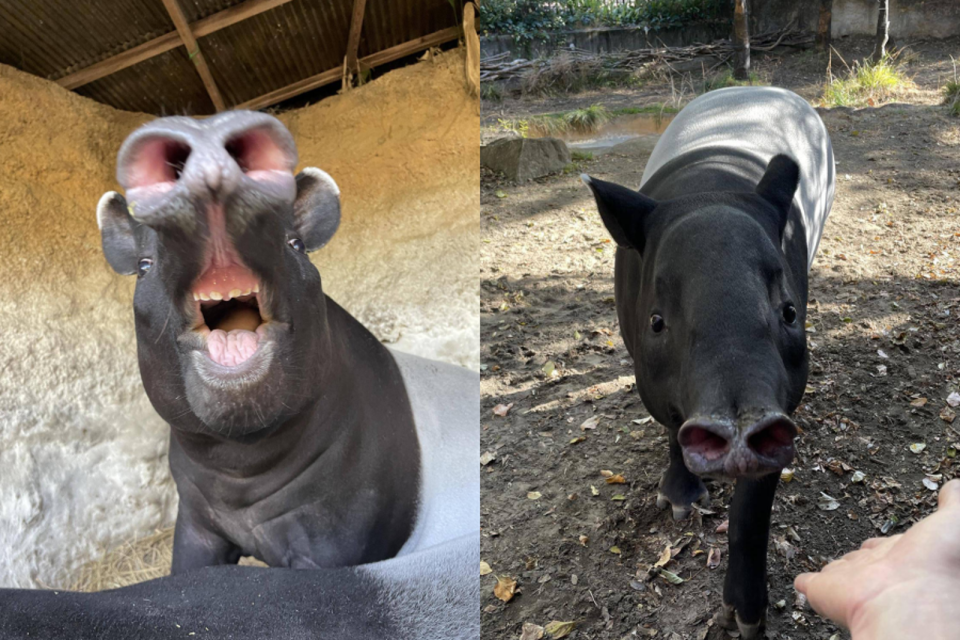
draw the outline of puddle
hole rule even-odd
[[[614,147],[623,143],[646,137],[654,141],[667,126],[676,114],[670,113],[661,114],[633,114],[614,117],[594,131],[588,132],[571,131],[551,134],[544,130],[531,126],[529,137],[554,137],[564,140],[570,149],[591,152],[598,155],[609,151]]]

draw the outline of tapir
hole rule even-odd
[[[766,560],[771,509],[781,470],[793,460],[798,429],[790,417],[803,397],[808,371],[805,325],[809,270],[834,198],[835,168],[830,138],[816,111],[792,91],[768,87],[738,87],[712,91],[690,102],[665,129],[645,167],[638,191],[586,176],[604,224],[617,244],[615,260],[615,298],[621,335],[633,359],[637,390],[647,410],[668,432],[670,462],[659,483],[657,504],[681,520],[709,496],[701,477],[735,478],[735,491],[729,511],[729,557],[719,622],[750,640],[762,632],[768,602]]]
[[[142,382],[153,407],[171,428],[169,462],[179,496],[171,576],[112,591],[89,594],[16,590],[0,591],[0,637],[138,638],[187,637],[274,638],[479,638],[479,381],[476,372],[390,350],[323,292],[320,274],[307,255],[327,244],[340,225],[340,192],[333,178],[315,167],[293,174],[299,158],[290,132],[276,119],[263,113],[232,111],[209,118],[163,117],[130,134],[118,153],[117,179],[126,196],[110,191],[99,200],[97,216],[105,259],[118,274],[136,276],[133,312]],[[232,567],[243,555],[258,558],[273,568]]]

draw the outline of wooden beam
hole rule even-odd
[[[344,64],[343,83],[343,89],[347,91],[352,85],[353,76],[359,72],[357,56],[365,10],[366,0],[354,0],[353,12],[352,14],[347,47]]]
[[[183,42],[186,46],[190,58],[194,63],[206,89],[217,111],[223,111],[226,107],[218,88],[187,20],[177,0],[162,0]]]
[[[84,68],[56,80],[59,85],[72,90],[183,45],[178,31],[172,31],[133,48]],[[287,3],[292,0],[248,0],[238,5],[219,12],[189,25],[195,37],[203,37],[249,18]]]
[[[459,38],[461,32],[460,27],[453,27],[419,38],[415,39],[365,57],[358,61],[369,68],[390,62],[418,52]],[[338,67],[286,86],[235,106],[232,108],[257,110],[283,101],[342,78],[342,69]]]

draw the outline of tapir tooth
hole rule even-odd
[[[218,301],[223,300],[223,297],[221,293],[217,291],[211,291],[209,294],[210,299]]]
[[[195,301],[199,301],[200,299],[200,297],[198,293],[197,292],[193,292],[193,297]]]
[[[229,292],[228,297],[229,295],[228,299],[240,297],[242,293],[240,289],[233,289]]]
[[[203,293],[200,293],[199,296],[200,300],[205,301],[209,301],[210,299],[211,298],[207,295]]]
[[[256,284],[253,289],[254,294],[255,293],[259,293],[260,290],[259,285],[260,284]]]

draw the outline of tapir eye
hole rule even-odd
[[[143,276],[153,267],[153,263],[152,259],[147,258],[139,259],[138,266],[138,278]]]
[[[652,314],[650,318],[650,324],[651,328],[654,333],[660,333],[664,329],[665,325],[664,320],[661,315],[657,314]]]
[[[798,316],[796,307],[793,305],[788,303],[783,307],[782,314],[783,319],[786,323],[790,324],[794,324],[796,321]]]
[[[288,241],[288,243],[292,248],[301,253],[305,253],[305,246],[301,239],[297,238],[293,238]]]

